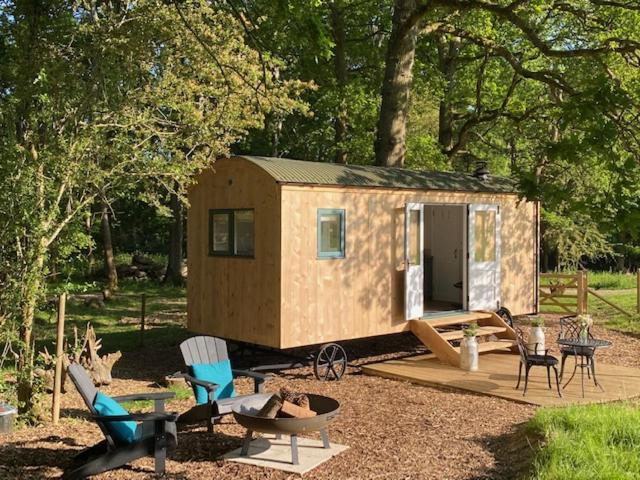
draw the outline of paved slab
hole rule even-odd
[[[299,464],[294,466],[291,462],[291,454],[290,439],[287,435],[278,440],[272,435],[265,435],[252,440],[248,456],[240,456],[241,449],[239,448],[223,455],[223,458],[230,461],[302,474],[307,473],[350,447],[333,443],[329,449],[324,449],[321,441],[302,437],[298,437]]]

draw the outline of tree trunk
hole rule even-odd
[[[90,279],[93,275],[96,261],[95,258],[93,241],[89,245],[87,255],[87,275]],[[89,211],[85,218],[85,229],[87,236],[91,237],[93,214],[92,209],[89,209]]]
[[[339,94],[339,103],[334,122],[334,129],[335,133],[334,137],[336,148],[335,163],[347,164],[347,153],[344,147],[347,140],[347,121],[348,115],[346,103],[345,92],[347,81],[346,42],[346,36],[342,1],[338,0],[330,4],[332,31],[334,42],[334,68]]]
[[[167,270],[164,278],[164,282],[170,282],[176,285],[181,285],[184,281],[182,274],[183,246],[183,237],[184,233],[183,224],[183,206],[181,201],[176,193],[171,193],[170,200],[170,206],[173,216],[173,220],[170,229],[170,241]]]
[[[410,93],[412,85],[412,73],[418,29],[415,21],[409,21],[416,7],[416,0],[396,0],[392,21],[392,30],[386,55],[384,76],[381,94],[382,100],[377,129],[377,134],[375,146],[376,158],[376,164],[382,166],[395,166],[400,167],[404,165],[406,149],[405,141],[406,133],[406,125],[409,109]]]
[[[20,329],[20,338],[22,345],[18,357],[18,385],[17,392],[19,413],[31,412],[34,406],[33,389],[33,350],[32,346],[33,340],[33,325],[38,298],[42,280],[46,254],[45,239],[41,239],[33,256],[32,268],[26,273],[23,288],[22,318]]]
[[[445,89],[444,94],[439,106],[439,127],[438,138],[442,151],[446,153],[451,151],[454,144],[453,137],[453,110],[452,99],[455,82],[455,76],[457,65],[457,59],[459,48],[459,39],[448,39],[442,35],[438,40],[438,63],[439,69],[445,81]]]
[[[104,271],[107,282],[107,290],[115,291],[118,287],[118,280],[114,257],[110,225],[109,216],[110,218],[108,205],[105,202],[102,207],[101,225],[104,255]]]

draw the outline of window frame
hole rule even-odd
[[[238,208],[236,209],[209,209],[209,221],[208,236],[209,256],[218,257],[251,258],[249,259],[255,258],[255,208]],[[253,212],[253,223],[254,227],[253,238],[253,254],[241,254],[235,253],[236,248],[235,227],[235,216],[236,212],[245,212],[249,211]],[[228,250],[224,251],[214,251],[213,231],[214,215],[226,214],[229,220],[228,242],[229,246]]]
[[[345,209],[321,208],[317,208],[317,259],[342,259],[346,258],[346,213]],[[324,215],[339,215],[340,219],[340,250],[333,252],[325,252],[321,251],[321,217]]]

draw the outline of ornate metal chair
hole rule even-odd
[[[516,333],[517,344],[520,355],[518,382],[515,388],[519,389],[522,373],[522,367],[525,366],[525,382],[523,396],[527,393],[529,372],[532,367],[537,366],[541,366],[546,367],[549,389],[552,388],[551,384],[550,369],[553,368],[555,376],[558,395],[562,397],[557,369],[558,359],[548,354],[551,349],[546,349],[544,355],[530,354],[522,329],[516,326],[514,329]],[[534,347],[534,351],[539,351],[537,342]]]
[[[564,372],[565,363],[568,356],[573,356],[576,362],[578,356],[586,358],[586,364],[591,366],[595,371],[595,360],[594,362],[595,349],[587,347],[577,347],[561,346],[560,351],[562,355],[560,373],[560,379],[562,380]],[[557,339],[575,339],[580,338],[582,327],[575,316],[565,316],[560,319],[560,332]],[[587,334],[589,339],[594,339],[590,331],[590,327],[587,327]],[[588,379],[591,375],[591,371],[587,369]]]

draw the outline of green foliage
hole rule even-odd
[[[478,329],[479,328],[477,322],[471,322],[464,330],[463,328],[463,333],[465,337],[474,337],[477,335]]]
[[[563,216],[544,210],[543,212],[545,223],[542,238],[545,243],[556,250],[558,257],[558,266],[563,270],[576,270],[582,259],[587,258],[592,260],[612,255],[613,250],[605,235],[598,229],[598,225],[588,216],[575,214],[571,217]]]
[[[208,167],[253,128],[260,127],[269,113],[285,116],[295,110],[305,111],[305,106],[296,99],[305,84],[296,80],[281,81],[272,72],[285,67],[281,61],[266,59],[244,42],[241,24],[229,14],[202,0],[173,3],[150,0],[121,3],[84,4],[54,0],[36,5],[20,1],[5,1],[0,11],[0,159],[0,312],[9,331],[20,332],[21,364],[30,363],[31,333],[36,305],[45,288],[44,281],[52,255],[55,264],[92,244],[86,221],[93,203],[108,203],[132,191],[141,200],[160,208],[166,191],[181,194],[197,172]]]
[[[595,289],[610,289],[614,290],[629,289],[635,289],[637,282],[636,274],[599,271],[589,271],[588,278],[589,287]]]
[[[544,327],[544,319],[540,317],[535,317],[533,318],[532,318],[530,323],[532,327]]]
[[[575,406],[559,409],[539,409],[527,426],[529,432],[542,438],[543,446],[536,452],[530,477],[533,480],[574,480],[590,478],[632,479],[640,477],[640,457],[636,454],[640,448],[640,410],[636,404],[610,404],[604,405]]]

